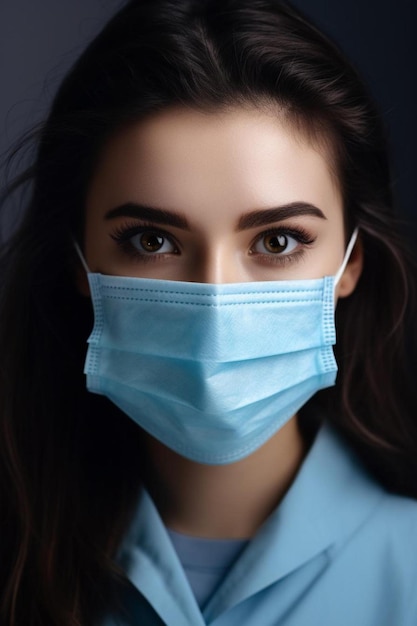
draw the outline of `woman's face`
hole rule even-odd
[[[341,193],[330,165],[331,156],[323,145],[316,145],[277,116],[255,109],[238,109],[215,113],[204,113],[189,109],[172,109],[163,112],[120,131],[107,144],[98,162],[87,197],[84,250],[90,271],[115,275],[198,282],[220,283],[315,278],[335,274],[341,264],[345,251],[345,236]],[[362,255],[358,245],[338,286],[338,296],[346,296],[353,290],[361,269]],[[88,290],[84,281],[80,289]]]

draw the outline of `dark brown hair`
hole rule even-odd
[[[127,3],[90,45],[63,82],[40,134],[36,162],[14,186],[31,179],[33,187],[24,220],[1,252],[0,347],[0,590],[0,621],[7,626],[92,626],[117,598],[111,594],[122,577],[114,564],[114,556],[135,504],[141,480],[140,429],[106,400],[87,393],[82,372],[86,339],[92,326],[91,304],[75,290],[73,235],[82,240],[84,200],[96,159],[107,138],[121,126],[140,119],[151,112],[175,105],[208,108],[247,104],[278,104],[297,124],[331,139],[343,194],[348,232],[358,225],[365,255],[364,269],[355,293],[337,307],[339,377],[336,388],[322,392],[317,398],[328,418],[351,443],[377,478],[390,490],[416,497],[417,435],[415,386],[409,374],[415,347],[415,269],[399,231],[391,196],[389,166],[381,121],[360,79],[333,44],[288,5],[277,0],[138,0]]]

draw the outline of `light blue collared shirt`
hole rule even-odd
[[[282,501],[241,554],[202,611],[198,606],[170,538],[149,495],[144,491],[141,495],[136,515],[121,552],[120,560],[131,583],[124,595],[125,614],[108,618],[105,626],[207,626],[417,626],[417,502],[386,493],[365,471],[356,457],[329,427],[323,426],[320,431],[294,482]]]

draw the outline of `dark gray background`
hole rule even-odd
[[[295,4],[314,20],[317,24],[338,42],[369,84],[387,123],[392,148],[395,176],[395,193],[407,216],[417,223],[417,209],[414,199],[416,121],[415,116],[415,46],[413,36],[415,9],[413,0],[293,0]],[[0,154],[4,155],[21,135],[45,116],[52,98],[64,74],[89,41],[116,10],[124,4],[124,0],[0,0]],[[10,219],[15,208],[10,203]]]

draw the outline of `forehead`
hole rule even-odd
[[[282,115],[255,108],[230,109],[216,112],[206,112],[183,108],[165,110],[120,130],[109,140],[100,157],[91,183],[88,204],[97,200],[108,205],[134,200],[177,210],[225,210],[248,210],[300,200],[308,201],[321,206],[340,204],[340,190],[331,165],[332,153],[324,141],[314,140]]]

